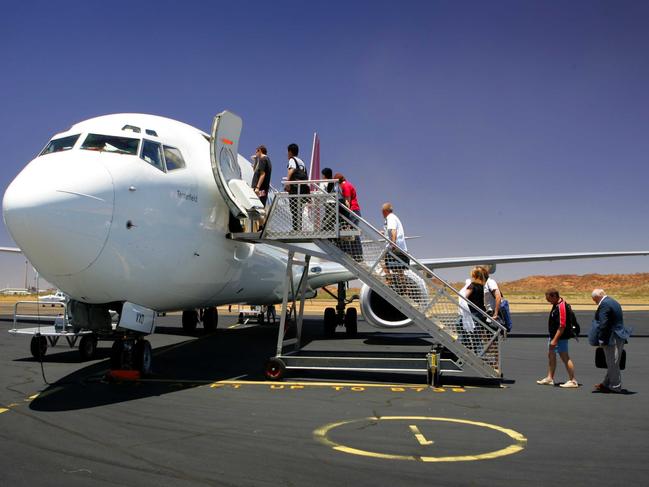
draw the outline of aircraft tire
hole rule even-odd
[[[150,375],[152,371],[152,348],[149,341],[145,340],[138,340],[135,345],[134,350],[134,368],[139,371],[143,375]]]
[[[285,375],[286,367],[283,361],[279,358],[273,357],[267,361],[264,373],[267,380],[279,381],[283,379]]]
[[[336,311],[333,307],[329,307],[324,310],[324,333],[325,337],[329,338],[333,338],[335,334],[335,330],[337,325],[336,321],[337,319],[336,315]]]
[[[43,336],[37,335],[39,336],[33,336],[30,343],[30,350],[34,358],[41,360],[45,356],[47,349],[47,339]]]
[[[203,315],[203,327],[206,332],[215,332],[217,328],[218,324],[218,312],[216,307],[205,308]]]
[[[97,338],[93,335],[85,335],[81,337],[79,344],[79,351],[82,361],[90,360],[94,357],[97,347]]]
[[[346,332],[347,336],[354,337],[357,333],[357,309],[352,307],[347,308],[345,315],[345,324]]]
[[[185,332],[189,333],[193,333],[196,329],[198,321],[198,314],[196,310],[189,310],[187,311],[183,311],[182,318],[182,327]]]

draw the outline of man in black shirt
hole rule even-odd
[[[252,186],[255,193],[259,198],[262,204],[266,205],[271,180],[272,166],[270,159],[267,155],[267,150],[264,145],[260,145],[256,150],[254,158],[254,173],[252,181]]]

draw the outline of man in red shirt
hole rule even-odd
[[[359,216],[361,216],[361,211],[360,207],[358,203],[357,195],[355,187],[340,173],[336,173],[333,179],[338,179],[341,192],[344,202],[345,206],[355,213]]]
[[[340,173],[336,173],[333,178],[339,180],[339,186],[342,198],[341,209],[341,215],[352,223],[352,225],[357,226],[359,222],[359,216],[361,216],[361,212],[357,197],[356,188]],[[351,244],[349,250],[345,244],[343,250],[350,254],[358,262],[363,262],[363,253],[362,244],[359,236],[356,236]]]
[[[564,299],[560,297],[558,290],[554,289],[547,289],[545,296],[547,301],[553,306],[549,316],[548,325],[549,336],[548,349],[548,374],[543,379],[537,380],[537,384],[542,385],[554,385],[554,376],[556,368],[556,355],[558,353],[565,366],[568,374],[569,380],[559,386],[566,388],[576,388],[580,386],[575,378],[574,365],[569,356],[568,349],[569,336],[565,335],[569,312],[571,313],[570,305],[566,303]]]

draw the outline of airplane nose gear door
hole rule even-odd
[[[228,111],[224,111],[215,116],[212,126],[210,149],[211,163],[215,181],[231,212],[237,218],[248,218],[253,221],[264,219],[264,206],[249,185],[242,179],[241,170],[238,161],[238,143],[242,126],[242,119],[237,115]]]

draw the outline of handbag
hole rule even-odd
[[[607,366],[605,354],[604,349],[600,347],[597,347],[595,355],[595,364],[597,368],[608,368]],[[625,370],[626,364],[626,350],[623,349],[619,365],[620,370]]]

